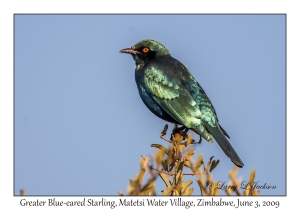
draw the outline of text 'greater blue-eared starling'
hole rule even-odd
[[[156,41],[152,40],[142,40],[134,45],[133,47],[124,49],[119,52],[124,53],[132,54],[136,64],[135,73],[135,78],[137,86],[141,99],[151,112],[160,118],[164,120],[182,125],[192,130],[201,136],[209,142],[212,142],[212,137],[216,140],[219,145],[226,155],[230,158],[233,163],[239,167],[244,167],[243,163],[228,140],[229,136],[223,128],[219,124],[216,112],[210,100],[202,88],[186,67],[180,62],[171,56],[168,50],[163,45]]]

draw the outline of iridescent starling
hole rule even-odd
[[[135,79],[140,96],[144,103],[152,113],[164,120],[182,125],[194,131],[208,141],[212,143],[212,137],[216,140],[224,152],[232,161],[236,166],[243,167],[243,163],[228,140],[229,136],[219,124],[216,112],[210,100],[202,88],[186,67],[180,62],[171,56],[168,50],[161,44],[153,40],[142,40],[134,45],[133,47],[124,49],[119,52],[124,53],[132,54],[136,64],[135,73]]]

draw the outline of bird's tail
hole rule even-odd
[[[207,124],[206,127],[208,131],[214,138],[224,152],[231,160],[235,165],[242,168],[244,165],[242,161],[234,149],[231,145],[227,138],[225,137],[223,133],[219,127],[211,127],[211,126]]]

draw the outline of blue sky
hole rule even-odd
[[[220,124],[230,134],[230,141],[245,164],[244,168],[239,170],[239,175],[248,180],[251,169],[256,169],[256,179],[261,185],[265,183],[276,186],[276,190],[261,190],[260,195],[285,195],[286,189],[285,84],[285,15],[15,15],[14,63],[15,105],[14,116],[15,176],[14,193],[18,195],[21,188],[25,188],[27,195],[116,195],[119,189],[125,193],[130,178],[134,177],[139,170],[139,160],[141,155],[155,154],[156,150],[149,145],[153,143],[166,144],[159,138],[159,134],[166,123],[152,114],[140,100],[134,78],[134,62],[131,56],[119,53],[121,49],[131,46],[143,39],[154,39],[166,46],[174,57],[186,65],[210,98],[217,112]],[[204,141],[196,150],[196,155],[203,153],[207,161],[212,156],[222,161],[212,174],[215,181],[229,181],[228,172],[234,166],[214,141],[213,145]],[[157,181],[157,193],[164,188],[163,182]],[[195,194],[200,193],[194,180]]]

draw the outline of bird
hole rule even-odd
[[[148,109],[155,115],[163,120],[185,126],[187,128],[192,130],[208,141],[212,143],[214,138],[223,151],[237,167],[243,168],[244,164],[228,140],[229,136],[219,123],[216,111],[206,93],[187,68],[186,66],[176,59],[172,57],[168,49],[160,43],[154,40],[146,39],[138,42],[132,47],[120,50],[121,53],[131,54],[135,62],[135,80],[140,97]]]

